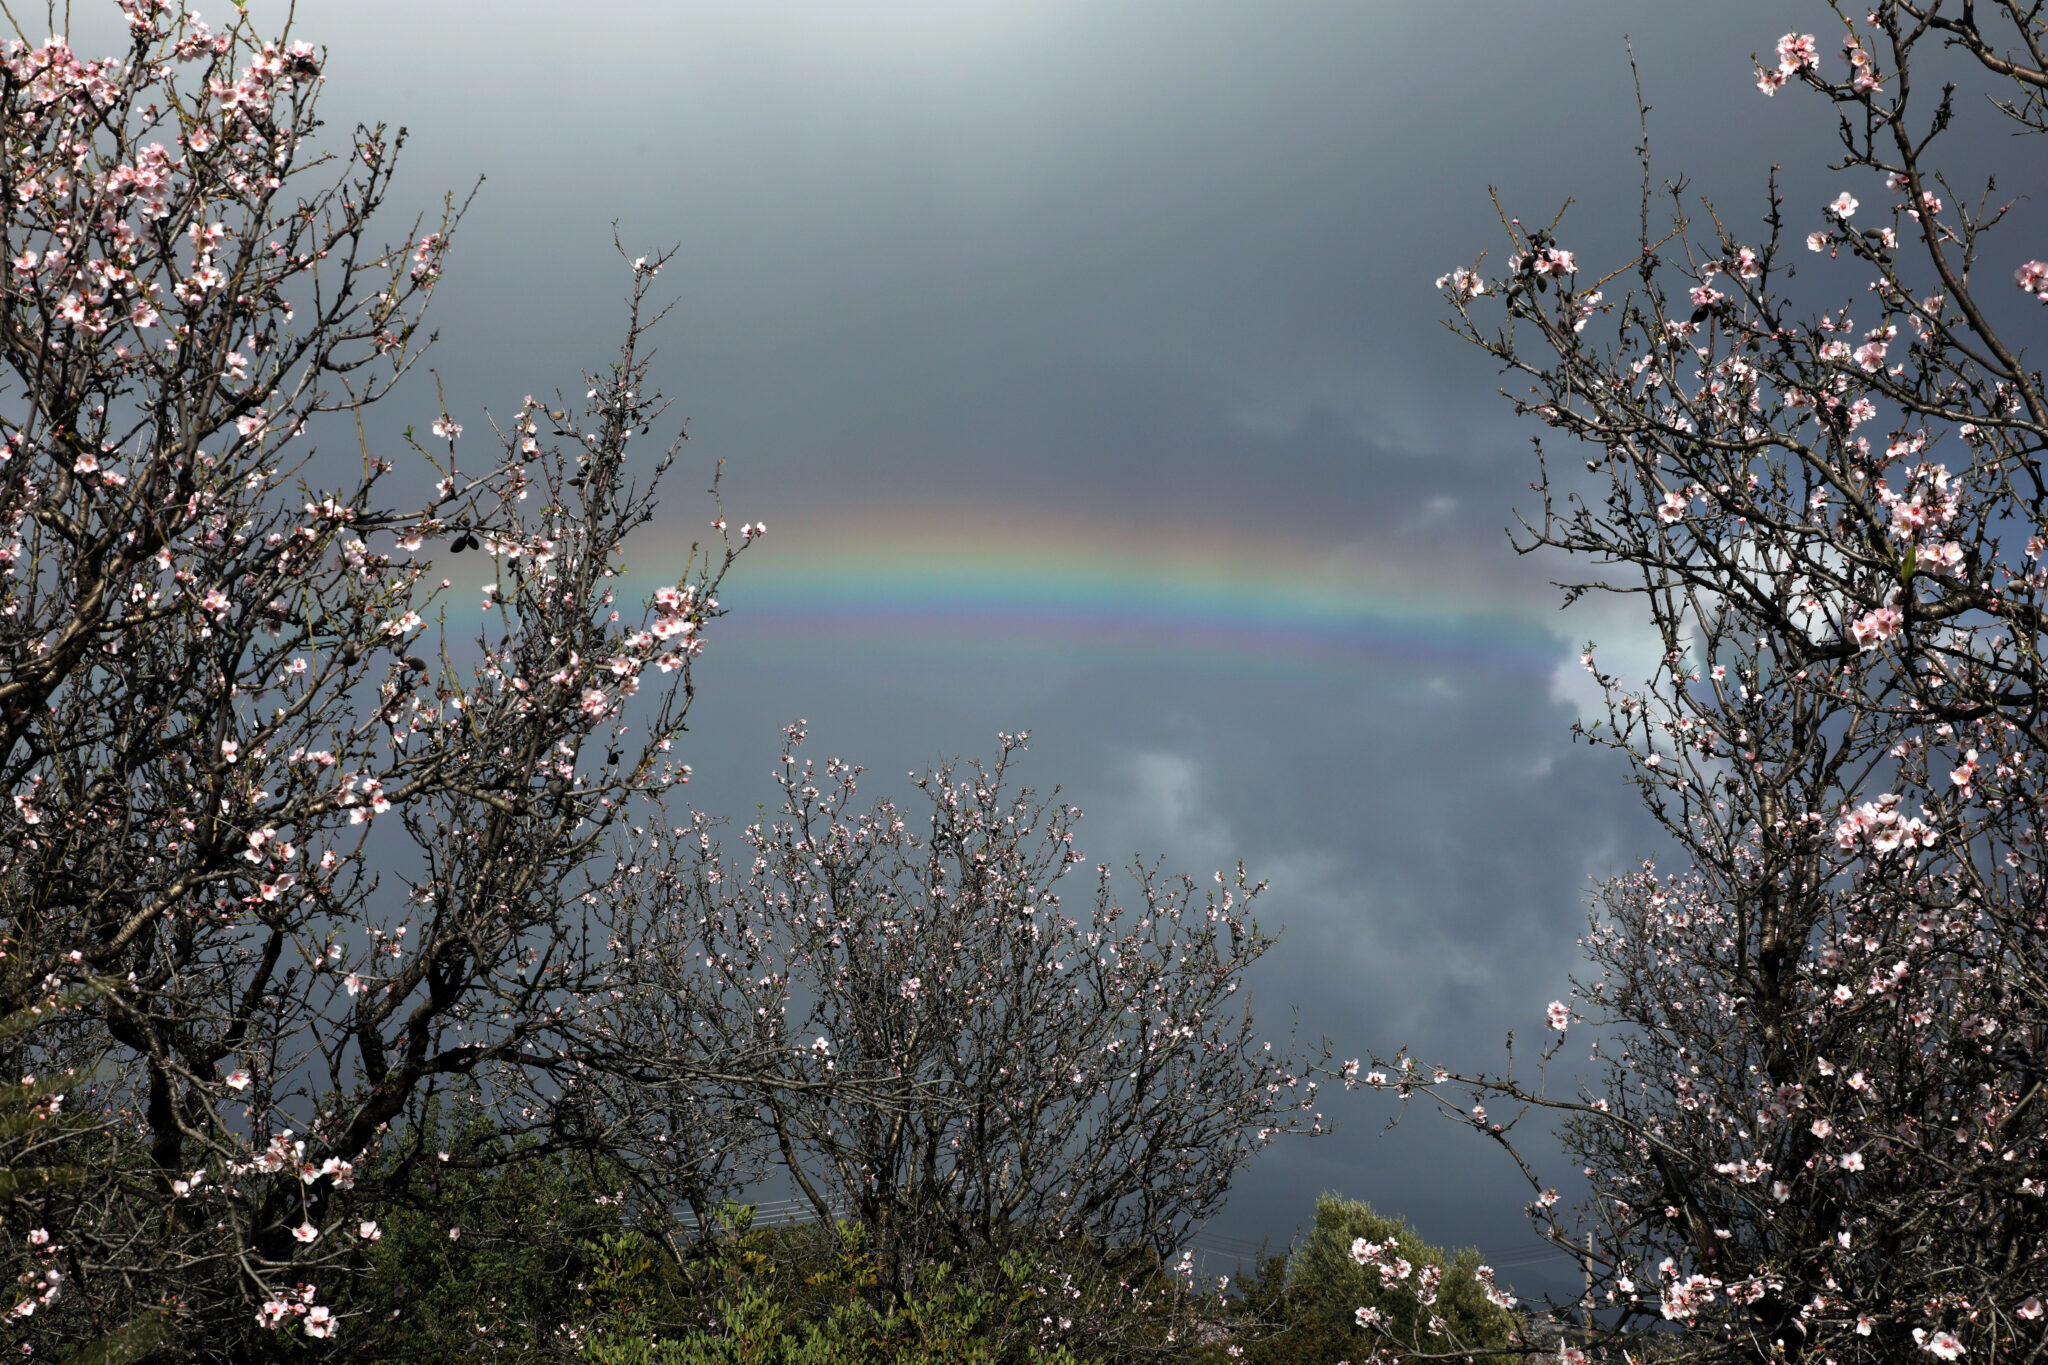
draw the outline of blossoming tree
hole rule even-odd
[[[628,460],[662,408],[646,381],[647,290],[660,261],[635,261],[625,347],[576,411],[527,398],[481,443],[441,411],[401,465],[356,422],[412,366],[459,206],[389,246],[370,237],[402,138],[377,127],[316,143],[322,54],[287,33],[269,41],[243,17],[215,30],[171,0],[119,0],[128,45],[103,60],[19,36],[0,52],[0,229],[5,245],[0,361],[0,943],[0,1015],[43,1009],[46,1026],[0,1044],[9,1065],[38,1096],[63,1074],[73,1102],[109,1119],[77,1153],[96,1178],[13,1191],[0,1238],[27,1282],[0,1335],[48,1351],[159,1303],[214,1356],[263,1351],[266,1329],[327,1338],[341,1325],[320,1290],[348,1271],[376,1224],[350,1214],[363,1159],[420,1098],[455,1076],[481,1086],[503,1131],[531,1154],[603,1135],[579,1087],[596,1059],[577,1006],[611,956],[588,911],[637,872],[633,819],[688,774],[673,749],[719,578],[755,529],[724,535],[643,607],[617,593],[625,538],[653,514],[653,490],[676,448]],[[433,628],[451,587],[427,557],[437,547],[484,567],[484,628]]]
[[[1407,1097],[1426,1096],[1521,1158],[1514,1120],[1530,1109],[1558,1114],[1588,1192],[1573,1215],[1530,1162],[1533,1220],[1587,1275],[1571,1357],[1645,1325],[1678,1328],[1684,1355],[1706,1361],[2048,1358],[2048,884],[2044,884],[2048,494],[2048,391],[2023,351],[2048,293],[2047,253],[1998,231],[2021,207],[1955,183],[1938,168],[1944,135],[1976,118],[2022,133],[2048,130],[2043,22],[2032,4],[1881,0],[1869,9],[1834,5],[1831,35],[1787,34],[1756,78],[1765,96],[1820,98],[1839,113],[1843,149],[1832,191],[1792,204],[1774,186],[1757,236],[1671,192],[1675,221],[1654,234],[1647,189],[1637,254],[1597,278],[1555,235],[1511,220],[1504,270],[1459,269],[1441,279],[1461,332],[1515,378],[1514,404],[1586,452],[1583,478],[1544,461],[1521,545],[1601,565],[1566,589],[1632,594],[1663,652],[1654,678],[1626,680],[1585,657],[1608,702],[1582,736],[1616,751],[1689,864],[1675,875],[1647,867],[1602,886],[1585,946],[1593,970],[1550,1010],[1551,1045],[1506,1071],[1458,1074],[1397,1055],[1363,1079]],[[1582,1025],[1598,1026],[1596,1079],[1560,1090],[1544,1076]],[[1924,78],[1932,66],[1988,77],[1988,105]]]
[[[1162,1293],[1162,1273],[1255,1153],[1281,1133],[1320,1131],[1316,1071],[1256,1031],[1244,975],[1273,942],[1248,917],[1261,885],[1219,874],[1213,890],[1140,866],[1124,899],[1107,866],[1095,866],[1091,908],[1069,910],[1059,883],[1086,861],[1073,843],[1079,810],[1016,786],[1012,765],[1026,737],[1006,734],[993,765],[939,770],[919,780],[917,810],[859,804],[856,767],[834,759],[821,769],[799,751],[805,731],[791,726],[782,763],[780,818],[745,828],[742,849],[726,855],[700,816],[666,889],[621,929],[653,995],[622,1006],[619,1034],[651,1039],[665,1028],[701,1036],[714,1055],[739,1057],[809,1050],[810,1072],[739,1085],[785,1175],[822,1220],[857,1219],[892,1291],[903,1294],[921,1266],[948,1261],[963,1272],[994,1267],[1011,1252],[1034,1255],[1055,1295],[1046,1322],[1096,1341],[1149,1325],[1142,1297]]]

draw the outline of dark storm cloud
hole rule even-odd
[[[1545,618],[1544,568],[1513,555],[1500,536],[1529,479],[1527,447],[1483,358],[1444,333],[1432,277],[1502,242],[1486,190],[1532,221],[1576,196],[1565,234],[1585,262],[1621,261],[1636,229],[1637,125],[1624,34],[1640,58],[1661,164],[1753,224],[1773,161],[1821,186],[1828,121],[1756,93],[1746,60],[1785,27],[1785,4],[1274,4],[537,4],[522,0],[301,0],[300,34],[330,46],[329,118],[409,124],[405,192],[417,206],[487,173],[436,307],[443,340],[432,360],[459,415],[563,386],[610,356],[625,276],[609,247],[614,219],[632,255],[680,242],[658,375],[693,431],[675,516],[700,515],[685,495],[722,456],[734,515],[778,522],[854,500],[981,500],[1029,519],[1080,506],[1141,521],[1232,523],[1380,547],[1485,583],[1502,614],[1547,621],[1564,662],[1579,638],[1620,618]],[[1336,684],[991,665],[968,656],[791,664],[788,655],[712,648],[694,721],[700,802],[740,816],[766,797],[778,723],[809,716],[820,749],[866,762],[884,779],[948,754],[987,752],[997,728],[1035,728],[1032,780],[1075,795],[1096,857],[1153,852],[1198,869],[1244,859],[1273,882],[1270,915],[1288,931],[1256,993],[1350,1055],[1410,1043],[1428,1057],[1491,1063],[1508,1028],[1529,1030],[1570,969],[1588,881],[1655,849],[1614,766],[1567,741],[1571,710],[1548,683],[1388,669]],[[1285,1239],[1324,1187],[1367,1196],[1441,1236],[1501,1247],[1518,1237],[1520,1199],[1501,1163],[1418,1115],[1389,1139],[1373,1137],[1385,1110],[1332,1094],[1340,1137],[1276,1152],[1249,1175],[1218,1232]],[[425,421],[432,389],[418,386],[380,422]]]
[[[668,352],[700,429],[762,477],[795,472],[829,493],[950,463],[952,478],[1005,477],[1007,457],[953,444],[996,390],[1094,366],[1179,367],[1232,390],[1246,420],[1283,428],[1319,407],[1375,424],[1378,439],[1470,459],[1501,432],[1469,356],[1441,332],[1431,277],[1500,241],[1484,191],[1495,183],[1515,211],[1543,217],[1573,193],[1579,235],[1618,246],[1633,229],[1634,119],[1622,35],[1633,29],[1672,165],[1751,196],[1796,127],[1747,86],[1743,57],[1774,34],[1769,5],[1715,7],[1684,22],[1645,6],[1581,6],[1513,18],[1494,5],[1364,5],[1263,13],[1138,5],[755,7],[592,5],[565,23],[557,6],[457,3],[312,11],[302,26],[336,45],[335,114],[386,117],[414,128],[408,183],[419,197],[490,174],[446,293],[444,369],[467,395],[500,403],[506,375],[551,374],[605,356],[619,284],[608,238],[615,217],[632,249],[683,242],[672,286],[682,306]],[[1748,150],[1738,176],[1712,174],[1731,141]],[[1679,109],[1725,108],[1728,117],[1682,123]],[[1128,460],[1165,466],[1172,452],[1132,450]]]

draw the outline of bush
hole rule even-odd
[[[619,1282],[628,1271],[647,1281],[658,1277],[646,1264],[672,1260],[665,1248],[631,1224],[644,1214],[622,1196],[629,1177],[618,1166],[581,1154],[507,1142],[480,1112],[460,1124],[444,1123],[436,1103],[365,1169],[389,1191],[370,1222],[347,1230],[358,1251],[352,1274],[337,1279],[330,1298],[343,1325],[342,1349],[350,1359],[437,1365],[554,1348],[573,1355],[566,1328],[598,1313],[630,1311],[634,1300]],[[596,1270],[608,1260],[615,1267],[608,1282]]]
[[[709,1273],[695,1285],[670,1279],[664,1305],[653,1263],[623,1239],[603,1243],[592,1277],[617,1307],[610,1325],[587,1342],[583,1358],[593,1365],[1010,1365],[1084,1365],[1066,1345],[1041,1345],[1048,1323],[1031,1258],[1012,1254],[995,1275],[966,1278],[942,1262],[921,1267],[899,1306],[886,1311],[875,1302],[882,1277],[863,1231],[855,1224],[755,1230],[742,1209],[728,1219],[719,1245],[703,1266]],[[656,1327],[662,1306],[685,1320]]]
[[[1477,1276],[1480,1255],[1473,1249],[1450,1251],[1425,1243],[1404,1221],[1383,1217],[1364,1203],[1325,1193],[1317,1199],[1313,1230],[1288,1255],[1257,1257],[1252,1274],[1241,1279],[1234,1318],[1241,1357],[1227,1357],[1221,1343],[1203,1352],[1201,1359],[1258,1365],[1326,1365],[1369,1357],[1379,1342],[1359,1326],[1354,1315],[1362,1307],[1378,1311],[1393,1324],[1395,1340],[1415,1342],[1421,1351],[1452,1349],[1452,1343],[1481,1349],[1507,1346],[1515,1323],[1508,1312],[1490,1303]],[[1434,1303],[1425,1308],[1416,1294],[1388,1286],[1377,1267],[1359,1263],[1350,1252],[1359,1239],[1386,1247],[1388,1262],[1396,1268],[1404,1261],[1412,1268],[1402,1284],[1418,1284],[1431,1269],[1440,1275]],[[1441,1317],[1446,1330],[1432,1330],[1429,1316]]]
[[[1426,1326],[1424,1310],[1413,1293],[1388,1292],[1379,1269],[1360,1264],[1350,1253],[1354,1242],[1395,1243],[1395,1257],[1410,1264],[1418,1281],[1431,1269],[1442,1274],[1433,1313],[1455,1329],[1458,1340],[1482,1347],[1505,1345],[1513,1325],[1509,1312],[1490,1303],[1475,1273],[1481,1264],[1477,1250],[1466,1248],[1453,1252],[1424,1243],[1402,1220],[1389,1220],[1362,1203],[1327,1194],[1318,1197],[1314,1230],[1288,1263],[1288,1288],[1317,1302],[1317,1317],[1351,1327],[1358,1307],[1374,1308],[1403,1326]]]

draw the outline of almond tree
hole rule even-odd
[[[1077,808],[1016,786],[1012,766],[1026,736],[1005,734],[993,765],[942,769],[919,779],[916,809],[859,804],[856,766],[802,756],[803,728],[791,726],[780,770],[781,814],[743,830],[741,849],[724,854],[702,815],[683,830],[686,853],[662,873],[667,889],[621,930],[653,996],[623,1008],[619,1033],[648,1038],[664,1027],[695,1033],[715,1056],[810,1052],[808,1072],[737,1085],[790,1181],[822,1221],[856,1219],[891,1291],[901,1296],[919,1266],[944,1261],[969,1274],[1021,1252],[1040,1258],[1051,1324],[1100,1337],[1143,1322],[1178,1249],[1216,1208],[1242,1165],[1279,1134],[1322,1131],[1311,1067],[1257,1032],[1244,976],[1273,942],[1248,916],[1262,885],[1218,873],[1213,890],[1141,865],[1124,895],[1106,865],[1095,865],[1090,908],[1071,911],[1059,883],[1087,862],[1074,843]]]
[[[1606,716],[1580,734],[1618,752],[1689,866],[1672,876],[1647,867],[1601,887],[1585,948],[1595,970],[1549,1012],[1556,1038],[1533,1069],[1461,1075],[1399,1056],[1364,1079],[1409,1097],[1422,1092],[1513,1153],[1524,1107],[1565,1115],[1564,1143],[1590,1188],[1574,1219],[1528,1161],[1536,1226],[1582,1264],[1590,1291],[1572,1310],[1594,1349],[1641,1325],[1682,1327],[1682,1355],[1704,1360],[2044,1359],[2048,1246],[2048,886],[2044,886],[2048,493],[2048,391],[2022,349],[2048,296],[2048,266],[1997,232],[2015,205],[1951,181],[1936,159],[1952,126],[2048,130],[2042,16],[2036,4],[1881,0],[1868,12],[1836,5],[1829,37],[1788,32],[1756,79],[1765,96],[1823,98],[1839,116],[1842,152],[1830,196],[1787,203],[1774,185],[1756,236],[1671,189],[1672,223],[1652,232],[1648,172],[1637,252],[1611,272],[1583,269],[1559,232],[1504,219],[1512,249],[1501,270],[1459,269],[1438,281],[1456,310],[1455,328],[1514,376],[1516,409],[1572,439],[1587,478],[1540,461],[1540,506],[1518,544],[1599,565],[1565,590],[1632,593],[1663,651],[1656,676],[1637,685],[1584,658],[1607,696]],[[1597,1083],[1546,1089],[1543,1072],[1576,1020],[1599,1024]],[[1932,65],[1989,78],[1980,96],[1915,78]]]
[[[10,1266],[43,1277],[5,1320],[0,1346],[54,1351],[153,1304],[170,1308],[191,1352],[269,1358],[278,1328],[321,1340],[345,1329],[322,1296],[372,1234],[358,1168],[422,1098],[458,1076],[482,1088],[512,1152],[666,1140],[675,1114],[585,1101],[601,1063],[576,1003],[615,963],[591,911],[639,875],[631,822],[689,772],[674,749],[718,581],[753,527],[682,565],[644,608],[618,595],[626,536],[648,520],[675,447],[628,457],[663,409],[647,382],[648,289],[661,260],[635,260],[624,348],[577,404],[521,400],[465,469],[460,426],[442,409],[403,459],[378,448],[359,420],[414,364],[459,205],[389,245],[371,236],[403,137],[374,126],[316,141],[323,55],[288,32],[266,39],[243,17],[214,30],[172,0],[119,0],[128,47],[104,60],[18,37],[0,52],[0,222],[6,260],[0,322],[0,805],[0,1017],[43,1008],[48,1026],[0,1045],[12,1075],[78,1069],[69,1102],[105,1119],[78,1153],[99,1178],[13,1193],[0,1234]],[[483,628],[432,626],[445,607],[476,620],[427,556],[439,547],[484,567]],[[56,1002],[81,984],[94,988],[75,1010]]]

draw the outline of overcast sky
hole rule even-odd
[[[767,799],[778,724],[807,717],[816,749],[867,764],[884,787],[930,760],[989,752],[998,729],[1032,729],[1028,775],[1084,807],[1083,845],[1104,861],[1151,853],[1198,871],[1242,860],[1271,881],[1264,922],[1286,933],[1252,985],[1259,1007],[1352,1055],[1410,1044],[1425,1057],[1488,1065],[1510,1027],[1529,1035],[1564,986],[1593,880],[1661,849],[1613,762],[1569,743],[1578,644],[1626,639],[1625,615],[1557,615],[1552,566],[1514,555],[1503,535],[1533,473],[1528,445],[1483,357],[1447,335],[1432,278],[1503,244],[1488,187],[1513,214],[1543,220],[1574,198],[1561,235],[1587,265],[1618,262],[1635,226],[1637,124],[1625,38],[1639,61],[1661,173],[1686,175],[1738,225],[1757,221],[1772,163],[1799,193],[1830,191],[1831,117],[1796,91],[1765,101],[1748,61],[1788,24],[1778,3],[1064,3],[682,3],[678,0],[300,0],[298,34],[330,48],[326,116],[410,127],[400,189],[414,207],[485,177],[437,300],[436,366],[459,421],[564,387],[611,356],[626,277],[610,246],[613,220],[634,255],[677,244],[657,375],[692,437],[653,554],[677,553],[710,513],[697,491],[723,459],[728,514],[771,528],[731,581],[693,717],[698,802],[740,816]],[[1329,1096],[1337,1136],[1275,1149],[1246,1176],[1210,1239],[1288,1238],[1327,1188],[1409,1216],[1432,1240],[1525,1247],[1520,1193],[1496,1152],[1420,1114],[1388,1138],[1377,1098]],[[430,417],[430,387],[391,420]]]

